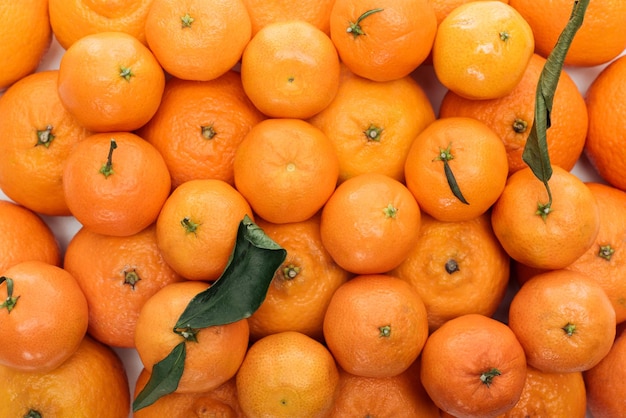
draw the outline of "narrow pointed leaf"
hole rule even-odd
[[[447,181],[451,190],[455,197],[457,197],[461,202],[465,204],[469,204],[464,197],[462,193],[454,175],[449,165],[448,161],[444,159],[443,161],[444,165],[444,170]]]
[[[575,35],[582,24],[584,16],[589,0],[576,0],[570,18],[548,58],[540,76],[536,91],[534,121],[521,158],[531,169],[536,177],[546,184],[552,175],[552,169],[549,156],[546,134],[551,123],[550,118],[554,96],[562,70],[565,58]]]
[[[247,217],[239,224],[236,243],[226,268],[220,277],[207,289],[194,297],[179,318],[176,329],[192,328],[197,329],[230,323],[249,317],[262,303],[276,271],[286,258],[286,251],[268,237],[259,227]]]
[[[172,350],[168,356],[153,366],[152,372],[149,380],[145,386],[133,402],[133,413],[152,404],[162,397],[175,391],[177,387],[184,370],[184,364],[186,356],[186,346],[184,340]]]

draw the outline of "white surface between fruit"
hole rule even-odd
[[[423,88],[430,99],[436,114],[438,114],[439,106],[446,89],[439,83],[434,74],[432,66],[423,65],[412,74]],[[62,249],[64,251],[69,241],[81,226],[73,217],[50,217],[44,216],[43,219],[48,223],[58,239]],[[116,349],[115,350],[124,362],[129,381],[129,386],[132,395],[134,389],[134,383],[142,368],[142,365],[135,350],[131,349]],[[578,86],[584,96],[589,85],[607,64],[600,66],[585,68],[566,67],[566,70]],[[47,53],[44,57],[37,71],[57,69],[64,50],[54,38]],[[583,156],[571,171],[584,181],[604,182]],[[506,306],[512,295],[508,294],[499,312],[506,312]],[[0,199],[9,200],[4,193],[0,189]]]

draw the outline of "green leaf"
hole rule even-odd
[[[186,356],[186,342],[182,341],[172,350],[168,356],[154,365],[150,378],[146,385],[133,402],[133,413],[156,402],[159,398],[175,391],[177,387],[184,370],[184,364]]]
[[[451,190],[455,197],[464,204],[469,204],[464,197],[462,193],[454,175],[449,165],[448,161],[444,159],[443,161],[444,167],[444,172],[448,183]]]
[[[199,293],[191,300],[172,331],[181,335],[188,330],[194,331],[212,326],[227,324],[249,317],[258,308],[265,298],[269,286],[277,270],[285,260],[287,252],[264,233],[265,232],[246,215],[238,227],[236,242],[225,269],[221,276],[206,290]],[[154,366],[153,372],[148,383],[133,403],[133,410],[136,411],[153,403],[160,398],[176,390],[184,369],[184,362],[186,351],[184,339],[169,355]]]
[[[236,244],[223,273],[209,288],[195,296],[190,302],[176,324],[175,329],[196,329],[231,323],[250,316],[258,308],[265,298],[267,291],[276,271],[286,258],[286,251],[273,241],[255,224],[246,216],[239,225]]]
[[[560,36],[555,46],[548,57],[540,76],[536,91],[534,121],[521,158],[531,169],[536,177],[547,186],[552,173],[546,137],[547,130],[551,125],[550,117],[555,93],[563,66],[564,60],[575,35],[582,24],[589,0],[576,0],[569,21]]]

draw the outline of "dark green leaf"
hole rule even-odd
[[[186,354],[186,342],[182,340],[170,353],[166,358],[154,365],[150,378],[146,385],[138,395],[133,403],[133,413],[156,402],[159,398],[175,391],[177,387],[184,370],[184,365]]]
[[[207,289],[194,297],[181,315],[174,329],[198,329],[216,325],[231,323],[250,316],[258,308],[265,298],[267,291],[275,273],[285,259],[286,251],[268,237],[247,215],[239,225],[236,243],[227,266],[221,276]]]
[[[455,197],[457,197],[461,202],[465,204],[469,204],[464,197],[460,189],[453,173],[451,169],[447,160],[443,159],[445,175],[450,188]]]
[[[546,137],[547,130],[551,125],[550,117],[554,96],[563,66],[564,60],[575,35],[582,24],[584,16],[589,0],[574,1],[574,6],[569,20],[548,58],[540,76],[536,91],[534,121],[521,158],[531,169],[536,177],[547,185],[552,173]]]

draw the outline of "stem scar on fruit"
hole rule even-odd
[[[53,128],[52,125],[48,125],[44,128],[46,129],[38,130],[36,131],[37,139],[37,143],[34,145],[37,146],[42,145],[48,148],[53,140],[54,140],[55,136],[52,132]]]
[[[365,12],[359,16],[356,22],[350,22],[346,30],[347,34],[352,34],[354,38],[356,38],[361,35],[365,35],[365,33],[360,25],[361,21],[371,15],[380,12],[385,9],[379,8],[375,8],[377,9],[372,9]]]

